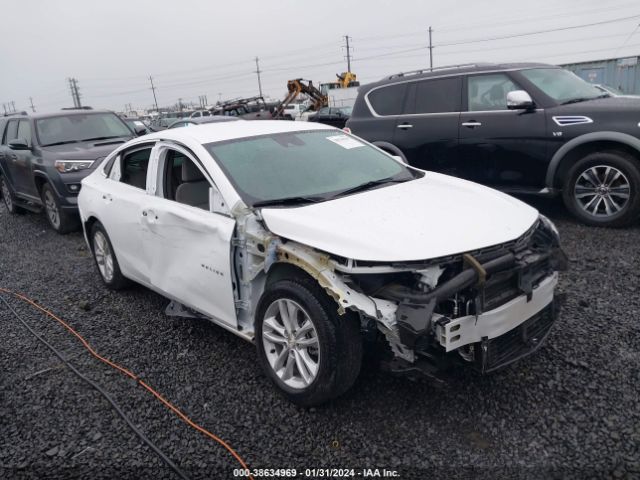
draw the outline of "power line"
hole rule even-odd
[[[627,17],[623,17],[602,21],[578,25],[548,29],[522,33],[491,37],[480,38],[439,44],[436,44],[435,47],[439,47],[459,45],[507,39],[516,38],[533,35],[583,28],[600,25],[615,23],[630,20],[636,18],[640,18],[640,14]]]

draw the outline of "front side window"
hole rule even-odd
[[[167,150],[164,172],[164,185],[163,192],[166,199],[205,210],[209,210],[209,191],[210,185],[202,172],[191,159],[179,151],[173,150]]]
[[[373,90],[368,95],[369,102],[376,113],[380,115],[397,115],[402,113],[406,88],[407,88],[406,83],[403,83],[384,87]]]
[[[460,110],[461,88],[461,82],[460,78],[443,78],[423,81],[418,82],[416,86],[416,94],[415,113],[432,113],[457,112]]]
[[[147,185],[147,172],[152,149],[149,147],[129,153],[127,153],[121,158],[120,167],[120,182],[145,190]]]
[[[18,125],[17,138],[26,140],[27,145],[31,146],[32,141],[31,138],[31,123],[27,120],[21,120]]]
[[[507,103],[506,99],[507,95],[510,91],[521,90],[506,74],[490,74],[486,75],[468,76],[468,111],[475,111],[507,110]]]
[[[520,72],[523,76],[549,97],[559,103],[572,103],[607,96],[609,95],[601,91],[595,86],[586,82],[568,70],[557,68],[540,68],[524,70]]]
[[[132,134],[128,126],[113,113],[89,113],[83,114],[63,115],[45,118],[36,120],[36,131],[40,143],[42,147],[87,141],[100,140],[122,137],[130,137]]]
[[[363,187],[368,184],[399,182],[416,178],[412,172],[389,156],[351,136],[335,130],[321,130],[302,132],[289,132],[208,144],[204,146],[218,163],[245,202],[251,205],[279,200],[303,197],[308,200],[311,196],[313,201],[321,201],[339,196],[355,188]]]

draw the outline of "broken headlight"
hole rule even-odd
[[[57,160],[54,165],[57,171],[61,173],[66,173],[73,172],[90,168],[95,161],[89,160]]]

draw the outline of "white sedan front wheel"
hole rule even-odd
[[[304,406],[317,405],[341,395],[351,387],[359,374],[362,357],[362,341],[358,316],[349,312],[342,315],[337,314],[338,306],[312,278],[300,277],[273,282],[267,286],[257,307],[255,321],[258,358],[264,371],[281,392],[292,402]]]

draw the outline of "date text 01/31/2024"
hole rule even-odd
[[[396,470],[373,468],[358,469],[346,468],[309,468],[304,470],[276,468],[267,468],[263,469],[234,469],[233,473],[234,477],[272,478],[274,477],[281,478],[285,477],[292,478],[399,478],[399,474]]]

